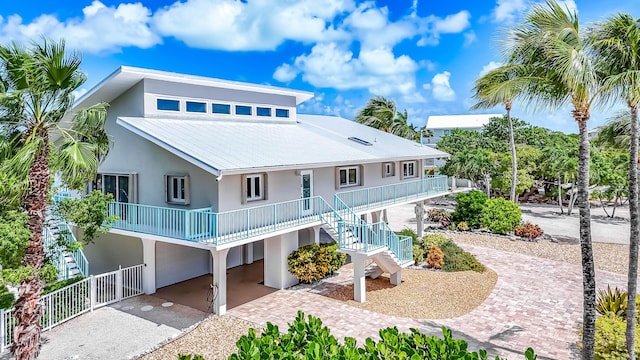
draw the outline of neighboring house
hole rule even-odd
[[[355,267],[355,300],[365,301],[364,277],[365,260],[372,258],[398,285],[402,268],[411,262],[411,241],[396,236],[380,219],[382,210],[390,206],[417,202],[446,193],[446,178],[423,176],[423,159],[447,156],[442,152],[339,117],[296,114],[296,106],[312,97],[309,92],[122,66],[77,101],[75,107],[82,108],[101,102],[109,102],[106,128],[113,141],[110,151],[99,167],[99,176],[89,187],[114,195],[116,202],[109,205],[109,213],[121,217],[109,232],[84,248],[93,273],[144,263],[143,284],[145,293],[154,293],[156,289],[207,274],[213,274],[213,282],[218,288],[213,311],[222,315],[226,308],[227,268],[264,260],[264,285],[280,289],[294,285],[297,281],[288,271],[287,256],[298,247],[319,241],[321,227],[340,244],[340,250],[350,255]],[[372,225],[362,221],[364,217],[373,219]]]
[[[429,138],[425,138],[424,141],[427,145],[434,146],[444,136],[450,134],[453,129],[481,130],[484,126],[488,124],[490,119],[494,117],[502,117],[502,114],[471,114],[467,115],[434,115],[427,118],[426,129],[431,130],[433,134],[433,136]]]

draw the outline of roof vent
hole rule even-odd
[[[358,143],[362,145],[368,146],[372,146],[373,144],[365,140],[355,137],[349,137],[348,139]]]

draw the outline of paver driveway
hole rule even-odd
[[[231,315],[263,325],[268,321],[280,326],[282,331],[293,320],[298,310],[320,317],[339,339],[349,335],[361,341],[368,337],[375,337],[380,327],[397,326],[402,331],[417,327],[428,334],[440,334],[440,327],[444,325],[451,328],[457,337],[466,339],[472,348],[484,348],[494,355],[507,356],[511,359],[522,358],[521,354],[529,346],[533,347],[539,355],[539,359],[577,359],[577,333],[582,317],[582,276],[580,267],[565,263],[469,245],[462,245],[466,250],[471,252],[483,263],[498,273],[499,277],[494,291],[480,306],[468,314],[457,318],[441,320],[426,320],[402,318],[367,311],[306,291],[280,291],[230,310]],[[626,288],[626,276],[598,270],[597,275],[597,287],[616,286]]]

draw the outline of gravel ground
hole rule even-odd
[[[352,306],[380,313],[402,317],[425,319],[440,319],[456,317],[466,314],[481,304],[491,293],[497,281],[497,275],[492,269],[487,269],[482,273],[470,271],[449,273],[439,271],[404,269],[402,273],[402,283],[399,287],[391,285],[388,277],[382,276],[376,279],[366,278],[367,298],[365,303],[353,302],[353,284],[341,286],[324,295],[328,297],[345,302]],[[349,271],[349,264],[339,271]]]
[[[559,261],[577,265],[581,265],[580,244],[562,243],[557,243],[546,240],[534,242],[529,242],[473,233],[447,233],[443,234],[456,242],[463,243],[512,252]],[[597,269],[623,274],[627,274],[628,260],[628,245],[603,243],[599,243],[593,242],[593,247],[594,259]]]
[[[165,344],[151,353],[142,356],[136,359],[143,360],[154,360],[177,359],[178,354],[200,354],[206,359],[225,359],[237,351],[236,342],[243,335],[247,335],[249,328],[256,328],[255,325],[232,316],[225,315],[223,316],[211,316],[203,321],[192,330]]]

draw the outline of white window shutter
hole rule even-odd
[[[263,194],[263,200],[268,200],[268,193],[269,195],[268,188],[268,174],[264,172],[263,177],[262,183],[263,189],[262,188]]]
[[[185,175],[184,178],[184,193],[185,191],[184,198],[184,203],[185,205],[189,205],[190,203],[190,177],[189,175]]]
[[[247,183],[247,177],[246,175],[242,175],[241,178],[241,202],[242,204],[246,204],[247,202],[247,198],[246,193],[247,195],[247,186],[246,181]]]
[[[358,168],[358,178],[357,185],[360,186],[364,186],[364,165],[359,165]]]
[[[335,189],[338,190],[340,189],[340,169],[341,168],[337,167],[335,169]]]
[[[164,183],[165,201],[167,203],[169,203],[169,196],[170,192],[169,185],[169,177],[168,175],[164,175]]]

